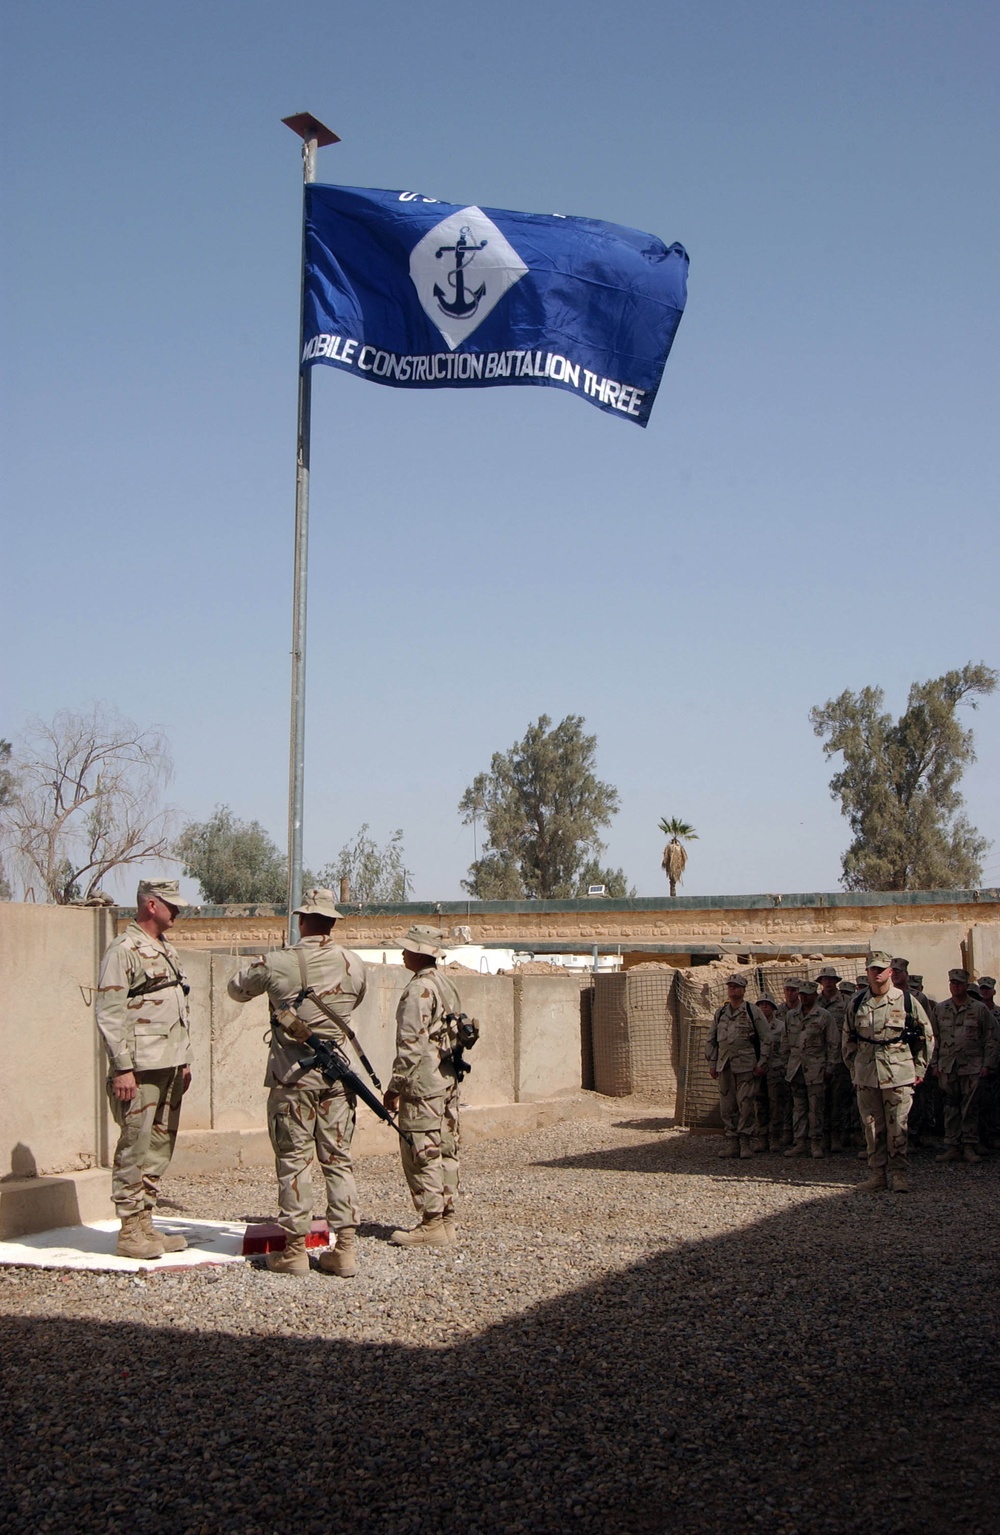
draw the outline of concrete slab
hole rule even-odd
[[[25,1236],[16,1241],[0,1242],[0,1265],[77,1269],[139,1273],[243,1261],[245,1223],[236,1223],[166,1219],[157,1217],[154,1224],[166,1232],[183,1235],[190,1245],[182,1252],[165,1254],[160,1259],[140,1260],[118,1257],[115,1251],[119,1228],[118,1220],[74,1225]]]
[[[0,1239],[14,1238],[33,1233],[108,1219],[114,1215],[111,1200],[111,1171],[105,1167],[45,1177],[0,1180]]]

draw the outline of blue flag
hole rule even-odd
[[[542,384],[564,388],[606,411],[645,426],[685,304],[688,257],[683,247],[625,227],[579,217],[529,214],[445,203],[413,193],[339,187],[312,183],[306,187],[305,290],[302,367],[322,362],[388,386],[425,388]]]

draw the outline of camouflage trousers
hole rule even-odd
[[[311,1165],[315,1154],[326,1187],[326,1217],[331,1230],[359,1224],[360,1212],[350,1150],[356,1119],[356,1099],[340,1083],[320,1089],[275,1086],[270,1089],[267,1107],[269,1133],[275,1156],[280,1224],[291,1236],[308,1234],[313,1216]]]
[[[401,1129],[412,1137],[412,1148],[401,1138],[400,1148],[403,1171],[416,1209],[421,1218],[444,1214],[454,1210],[459,1181],[460,1124],[459,1119],[459,1089],[457,1083],[445,1092],[430,1098],[401,1101],[398,1118]]]
[[[955,1070],[937,1077],[937,1082],[943,1093],[944,1105],[944,1139],[946,1147],[961,1146],[975,1147],[979,1138],[979,1114],[982,1079],[977,1075],[961,1075]]]
[[[791,1137],[791,1098],[783,1069],[780,1073],[768,1072],[766,1079],[766,1088],[768,1108],[768,1120],[766,1131],[770,1140],[776,1143]]]
[[[177,1134],[183,1093],[183,1066],[135,1072],[137,1093],[130,1101],[124,1102],[114,1097],[111,1078],[108,1083],[108,1095],[113,1116],[120,1132],[113,1162],[111,1197],[120,1218],[156,1206],[160,1179],[170,1165]]]
[[[821,1141],[823,1136],[826,1082],[806,1083],[799,1072],[789,1085],[792,1104],[792,1128],[794,1142],[800,1142],[808,1138],[815,1143]]]
[[[719,1068],[718,1081],[721,1115],[726,1137],[754,1137],[756,1124],[756,1105],[759,1094],[759,1079],[751,1072],[736,1072],[728,1063]]]
[[[827,1085],[827,1125],[831,1136],[844,1144],[849,1144],[852,1136],[859,1127],[855,1092],[849,1068],[841,1062],[834,1065],[831,1079]]]
[[[908,1124],[910,1135],[916,1137],[934,1135],[943,1129],[943,1098],[938,1082],[932,1075],[928,1075],[915,1089]]]
[[[870,1087],[856,1087],[858,1108],[865,1134],[869,1168],[902,1172],[906,1170],[908,1145],[907,1122],[913,1095],[913,1084],[902,1086]]]

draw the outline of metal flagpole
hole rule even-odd
[[[340,141],[338,136],[307,112],[281,119],[303,140],[303,213],[300,312],[294,563],[288,841],[287,930],[288,942],[294,941],[292,909],[301,903],[302,891],[305,684],[309,476],[311,419],[311,368],[302,368],[301,361],[304,342],[305,304],[305,188],[315,180],[316,149]]]

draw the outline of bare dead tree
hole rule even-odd
[[[109,706],[96,704],[88,713],[62,710],[49,722],[34,718],[23,733],[14,760],[14,784],[0,819],[24,889],[58,905],[91,897],[112,870],[126,865],[170,857],[170,811],[159,807],[160,794],[172,775],[173,765],[166,739],[157,727],[144,729]]]

